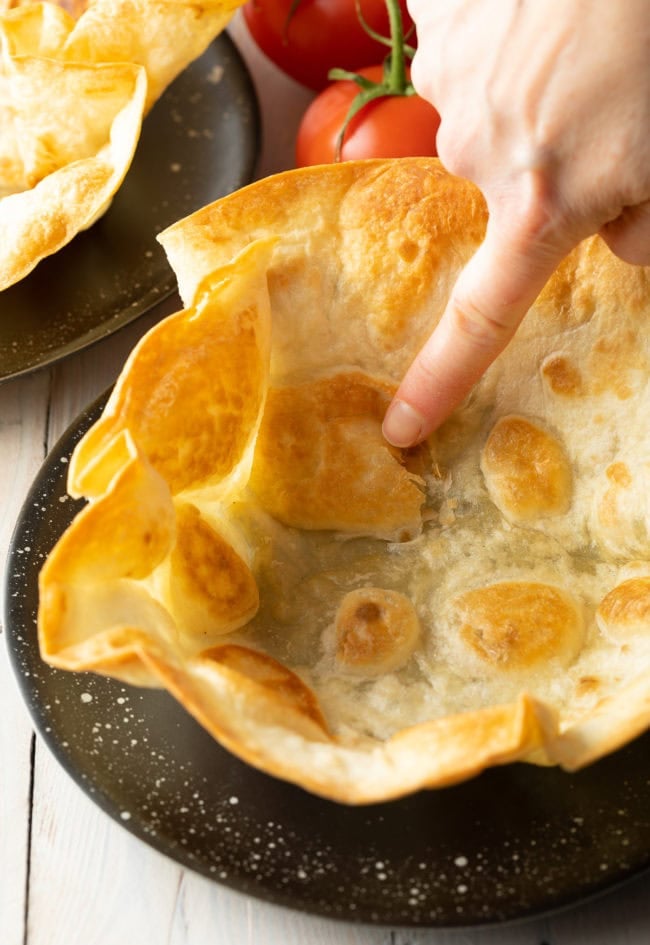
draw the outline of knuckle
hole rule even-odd
[[[508,233],[509,243],[517,258],[530,259],[532,251],[542,264],[548,258],[557,256],[558,252],[566,252],[584,235],[567,207],[559,201],[542,174],[530,174],[528,180],[520,180],[515,187],[505,192],[487,194],[492,224],[495,231]]]
[[[650,200],[635,207],[624,208],[623,212],[614,220],[607,223],[600,229],[600,234],[614,254],[624,261],[634,265],[646,266],[650,264]]]
[[[411,80],[416,91],[422,98],[429,99],[431,95],[430,71],[428,68],[421,49],[417,49],[415,54],[412,60],[410,69],[411,73]]]
[[[464,135],[460,134],[457,125],[443,115],[436,139],[436,146],[440,160],[448,171],[454,175],[471,179],[473,175],[473,163],[468,159],[473,150],[465,144]]]
[[[478,303],[469,296],[465,295],[454,300],[454,304],[451,309],[452,329],[472,347],[481,350],[490,350],[501,347],[506,344],[513,332],[513,328],[507,322],[494,315],[488,313],[483,305]]]
[[[430,391],[435,387],[437,374],[435,361],[422,350],[417,358],[413,361],[409,372],[411,376],[413,387],[416,389]]]

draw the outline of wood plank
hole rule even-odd
[[[180,883],[180,869],[141,843],[115,823],[80,790],[38,738],[36,746],[27,934],[30,945],[67,945],[82,941],[108,943],[166,941],[168,928],[174,914],[176,891]],[[148,315],[108,339],[53,367],[47,435],[48,452],[71,422],[114,381],[129,351],[149,327],[181,304],[174,296]]]
[[[22,942],[28,858],[31,778],[32,727],[12,669],[9,664],[7,647],[3,644],[0,654],[0,692],[2,696],[0,716],[0,868],[2,879],[0,883],[0,937],[3,945],[17,945]],[[0,385],[0,442],[2,446],[2,460],[0,467],[0,560],[4,564],[17,517],[29,487],[43,459],[45,448],[45,430],[49,381],[46,375],[36,375]]]
[[[27,933],[29,945],[71,945],[84,942],[105,945],[123,945],[127,943],[162,943],[168,940],[167,932],[174,914],[180,871],[176,866],[145,846],[115,823],[90,800],[63,770],[40,741],[36,765],[29,909]]]

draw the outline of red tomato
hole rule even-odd
[[[388,49],[367,35],[359,21],[354,0],[301,0],[291,14],[292,0],[248,0],[243,9],[244,17],[252,37],[263,52],[286,73],[303,84],[315,90],[320,90],[328,84],[328,71],[335,67],[351,70],[357,70],[381,60]],[[360,0],[361,12],[368,25],[383,36],[389,37],[390,29],[385,0]],[[405,33],[412,27],[412,21],[406,10],[406,0],[399,0]],[[413,44],[414,36],[408,39]]]
[[[403,96],[392,95],[379,98],[367,103],[348,124],[339,159],[346,160],[374,157],[436,156],[436,137],[440,119],[434,107],[417,95]],[[299,126],[296,143],[296,165],[301,166],[334,162],[338,135],[344,123],[352,101],[360,90],[358,85],[349,79],[333,83],[316,97],[306,111]],[[382,66],[375,66],[359,70],[359,74],[375,82],[381,82]]]

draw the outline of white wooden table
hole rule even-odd
[[[505,927],[474,931],[394,930],[321,919],[257,901],[183,869],[128,833],[95,805],[60,767],[32,728],[3,646],[0,652],[0,945],[209,945],[328,945],[333,942],[360,945],[615,945],[648,945],[650,941],[650,874],[592,902],[550,917]],[[148,327],[180,305],[175,297],[111,338],[51,368],[0,385],[0,563],[4,565],[9,540],[26,493],[48,450],[71,421],[114,380],[129,350]],[[257,172],[261,176],[291,165],[293,137],[299,116],[310,99],[309,93],[286,78],[255,52],[239,17],[231,26],[231,33],[250,66],[257,87],[264,121],[263,150]]]

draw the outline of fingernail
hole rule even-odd
[[[410,447],[419,441],[421,433],[424,427],[424,418],[412,406],[400,400],[395,400],[389,407],[383,422],[383,435],[392,445],[401,448]]]

